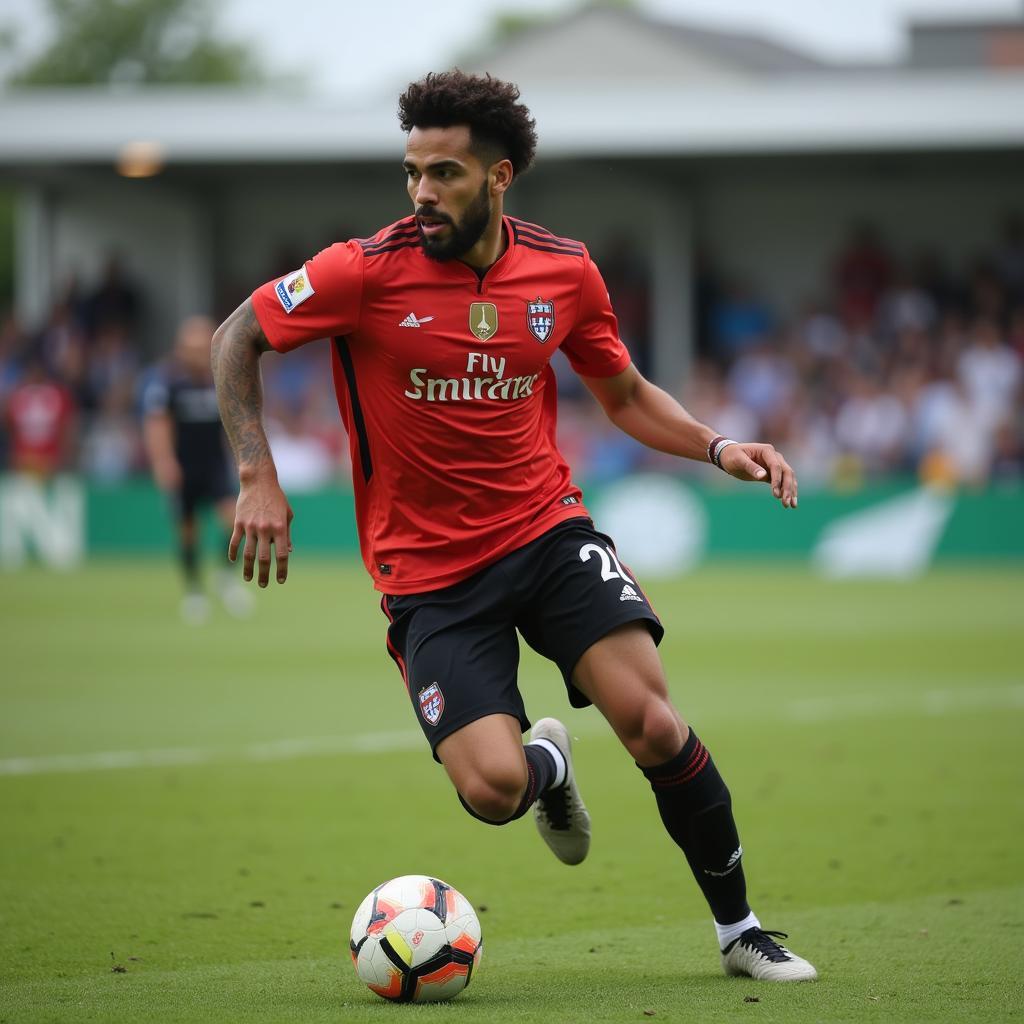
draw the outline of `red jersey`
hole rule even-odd
[[[516,218],[504,217],[507,249],[482,278],[460,261],[433,261],[422,252],[415,219],[408,216],[366,239],[333,244],[290,275],[259,287],[252,295],[254,310],[271,345],[282,353],[315,339],[331,336],[334,385],[351,449],[356,513],[363,558],[378,590],[391,594],[417,593],[452,585],[541,535],[562,520],[588,514],[555,440],[557,394],[550,358],[561,347],[578,374],[608,378],[628,368],[631,359],[619,336],[605,285],[584,246]]]
[[[15,470],[49,475],[63,468],[66,433],[74,413],[74,403],[69,393],[62,385],[47,381],[20,384],[10,395],[7,413],[11,434],[11,464]]]

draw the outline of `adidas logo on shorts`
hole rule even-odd
[[[624,584],[620,597],[620,602],[628,600],[642,602],[643,598],[639,596],[635,589],[630,584]]]

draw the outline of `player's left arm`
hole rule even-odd
[[[649,448],[670,454],[699,461],[708,461],[708,447],[717,435],[713,429],[697,421],[672,396],[643,377],[631,363],[624,371],[609,377],[583,376],[584,382],[617,427]],[[797,507],[797,480],[792,469],[780,453],[769,443],[737,442],[721,449],[720,466],[728,474],[740,480],[770,483],[774,495],[786,508]]]

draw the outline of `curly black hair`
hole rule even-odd
[[[537,142],[535,122],[526,106],[518,102],[520,91],[514,84],[502,81],[489,75],[477,76],[454,70],[429,74],[423,79],[410,85],[399,99],[399,121],[406,134],[414,127],[428,128],[468,124],[475,153],[485,159],[510,159],[516,176],[525,172],[532,164]]]

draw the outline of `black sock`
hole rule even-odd
[[[196,541],[182,542],[180,550],[180,557],[184,572],[187,587],[190,591],[199,590],[199,570],[198,545]]]
[[[717,922],[723,925],[740,921],[750,913],[741,858],[742,850],[732,812],[730,794],[708,751],[692,730],[680,753],[666,764],[641,769],[651,784],[662,820],[670,836],[682,850]]]
[[[554,759],[549,752],[539,746],[531,745],[524,746],[528,775],[527,786],[519,805],[511,816],[501,821],[496,821],[480,816],[459,793],[460,801],[469,814],[478,820],[494,825],[503,825],[522,817],[534,803],[539,795],[549,788],[556,777],[556,767]]]

